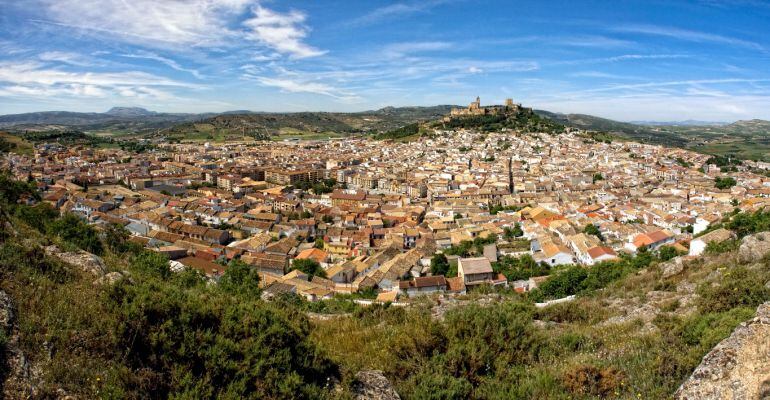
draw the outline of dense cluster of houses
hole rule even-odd
[[[718,231],[695,237],[736,207],[748,210],[770,205],[770,179],[741,165],[732,174],[738,185],[722,190],[715,188],[714,178],[722,175],[718,167],[706,163],[708,156],[683,150],[633,143],[600,143],[574,133],[559,135],[438,131],[432,137],[409,143],[379,142],[363,139],[296,142],[245,142],[218,144],[161,144],[158,150],[137,154],[117,150],[38,144],[34,156],[7,155],[5,165],[20,179],[35,179],[46,202],[63,212],[72,212],[94,224],[119,224],[130,232],[133,240],[168,257],[172,270],[195,268],[215,280],[226,272],[228,262],[238,259],[258,269],[266,298],[282,293],[295,293],[314,301],[339,293],[375,292],[382,301],[433,293],[463,293],[480,285],[512,285],[518,290],[530,290],[543,280],[509,282],[493,268],[499,257],[528,255],[551,266],[595,263],[617,259],[621,253],[671,246],[691,255],[701,254],[709,241],[722,240],[729,232]],[[478,238],[491,238],[481,253],[466,257],[449,257],[457,276],[432,275],[429,265],[433,255]],[[325,270],[325,277],[311,276],[292,267],[296,260],[314,260]]]

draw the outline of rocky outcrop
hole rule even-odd
[[[4,291],[0,291],[0,330],[6,335],[10,330],[14,315],[13,310],[12,303],[10,298]]]
[[[683,400],[751,399],[770,399],[770,301],[759,307],[755,318],[739,325],[729,337],[721,342],[704,357],[701,363],[676,392],[675,398]]]
[[[738,252],[739,260],[743,262],[749,263],[761,261],[766,256],[770,255],[770,232],[761,232],[756,234],[747,236],[742,239]]]
[[[13,305],[11,299],[4,291],[0,291],[0,328],[5,338],[5,348],[0,348],[0,392],[4,398],[29,398],[35,395],[34,387],[30,384],[30,368],[29,363],[26,357],[19,347],[19,339],[18,334],[14,332],[14,318]]]
[[[684,271],[685,265],[685,259],[683,256],[679,256],[672,259],[660,265],[663,279],[677,275]]]
[[[355,377],[355,381],[352,386],[351,391],[355,400],[400,400],[400,397],[382,371],[375,370],[359,371]]]
[[[111,286],[119,282],[124,279],[129,279],[129,282],[131,282],[131,277],[130,279],[131,274],[127,271],[120,272],[114,271],[116,272],[109,272],[100,278],[99,278],[94,281],[94,285],[102,285]]]
[[[67,252],[63,251],[54,245],[45,247],[45,253],[50,256],[55,257],[67,263],[78,267],[85,272],[90,273],[99,278],[105,275],[106,271],[106,266],[101,258],[93,254],[84,251],[72,252]]]

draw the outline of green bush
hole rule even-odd
[[[763,285],[767,277],[756,271],[750,270],[742,266],[738,266],[725,271],[721,280],[715,287],[710,283],[703,284],[699,289],[700,298],[698,304],[701,311],[705,313],[712,312],[721,312],[740,307],[756,308],[760,304],[770,299],[770,290]]]
[[[110,288],[105,300],[118,322],[115,334],[126,364],[130,369],[142,373],[128,377],[120,383],[128,390],[136,392],[136,397],[165,398],[185,398],[192,396],[199,398],[314,398],[321,397],[328,378],[338,375],[337,367],[325,358],[308,338],[310,326],[303,314],[287,309],[280,309],[259,300],[246,300],[234,301],[205,286],[192,290],[160,282],[152,277],[134,285],[123,281]]]
[[[62,240],[88,252],[99,255],[103,255],[103,246],[97,232],[93,226],[88,225],[85,221],[74,214],[69,213],[52,222],[48,228],[49,233],[60,238]]]

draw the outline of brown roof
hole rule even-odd
[[[442,275],[433,276],[419,277],[414,278],[414,286],[417,288],[439,286],[445,287],[447,283],[445,277]]]
[[[479,257],[475,258],[461,258],[458,262],[462,264],[464,274],[472,274],[489,273],[493,272],[490,261],[485,257]]]
[[[595,246],[589,249],[588,248],[588,253],[591,258],[595,259],[605,255],[614,256],[618,255],[610,248],[605,246]]]
[[[210,276],[223,273],[227,268],[226,266],[220,265],[204,259],[196,257],[183,257],[177,261],[188,267],[196,269],[200,271],[206,275]]]
[[[332,199],[344,200],[363,201],[366,197],[366,193],[362,191],[357,192],[353,193],[349,193],[337,190],[335,190],[330,197]]]
[[[454,277],[450,278],[446,278],[447,286],[448,286],[448,290],[454,292],[460,292],[464,290],[465,290],[465,285],[464,281],[462,277]]]

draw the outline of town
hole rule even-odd
[[[168,257],[171,270],[196,269],[215,282],[236,259],[258,270],[264,298],[291,292],[315,302],[340,294],[355,294],[379,302],[404,302],[414,296],[437,293],[462,294],[481,286],[500,286],[526,293],[548,277],[504,273],[504,263],[524,259],[545,271],[564,265],[592,265],[643,251],[670,248],[680,255],[699,256],[710,241],[728,240],[730,233],[723,228],[692,239],[738,207],[749,212],[770,204],[768,178],[740,169],[732,175],[732,185],[718,185],[721,168],[708,162],[709,156],[684,150],[627,142],[596,141],[578,131],[555,134],[438,129],[414,142],[376,141],[366,138],[320,141],[255,142],[161,144],[156,151],[137,153],[120,150],[40,144],[32,157],[13,155],[7,158],[8,167],[18,179],[34,180],[43,194],[42,199],[63,213],[73,213],[98,226],[117,224],[130,232],[132,241]],[[478,110],[478,100],[469,107]]]

